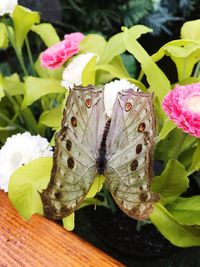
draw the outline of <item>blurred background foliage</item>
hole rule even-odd
[[[121,31],[121,26],[124,25],[128,27],[138,24],[143,24],[153,29],[153,33],[140,37],[140,42],[150,55],[155,52],[165,43],[173,39],[179,38],[180,29],[185,21],[199,18],[200,10],[200,0],[114,0],[110,1],[104,0],[99,1],[97,0],[19,0],[19,4],[29,8],[35,11],[39,11],[42,19],[42,21],[52,23],[62,40],[64,34],[76,31],[80,31],[87,34],[93,32],[100,33],[107,38]],[[9,75],[19,69],[18,63],[12,48],[5,50],[0,50],[0,70],[5,75]],[[44,43],[40,39],[30,32],[29,35],[29,40],[31,44],[31,50],[35,60],[38,53],[45,49]],[[130,71],[133,71],[134,66],[131,63],[130,58],[125,56],[124,61]],[[26,63],[26,53],[24,53],[25,58]]]
[[[184,21],[191,19],[195,19],[199,17],[200,5],[200,0],[117,0],[108,1],[106,0],[97,1],[99,0],[56,0],[52,1],[46,0],[19,0],[19,4],[41,12],[43,20],[53,23],[58,29],[61,34],[63,33],[75,31],[81,31],[86,33],[92,31],[99,32],[108,37],[120,31],[121,24],[128,27],[140,23],[154,29],[153,35],[158,35],[164,33],[172,36],[174,31],[180,32],[174,28],[177,28],[177,21],[181,22],[182,25]]]

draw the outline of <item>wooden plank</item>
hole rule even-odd
[[[124,266],[124,265],[107,255],[103,252],[80,238],[73,233],[67,231],[55,223],[35,214],[30,221],[26,221],[21,218],[10,203],[6,194],[0,190],[0,267],[15,267],[22,266],[27,267],[31,266],[38,267],[43,266],[62,267],[66,266],[73,267],[109,267]]]

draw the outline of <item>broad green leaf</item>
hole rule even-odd
[[[165,117],[165,119],[163,123],[163,126],[159,134],[159,136],[160,140],[165,139],[167,136],[176,126],[173,122],[172,120],[171,120],[167,117]]]
[[[42,23],[38,25],[33,25],[31,28],[31,30],[38,34],[41,38],[47,47],[49,47],[59,42],[60,41],[59,37],[56,32],[55,28],[49,23]]]
[[[199,78],[195,77],[191,77],[187,78],[178,82],[179,85],[186,85],[196,83],[200,81],[200,76]],[[175,86],[174,84],[173,87]]]
[[[200,30],[199,32],[200,26],[200,19],[196,19],[198,20],[189,21],[185,22],[182,27],[181,30],[181,38],[184,39],[189,39],[196,40],[200,42]]]
[[[128,69],[126,69],[121,56],[119,55],[120,56],[115,56],[109,63],[109,65],[112,65],[117,67],[121,72],[122,74],[123,72],[125,76],[129,76],[129,74],[127,70]]]
[[[46,78],[50,77],[52,78],[59,79],[61,80],[64,69],[64,67],[62,66],[57,69],[47,69],[42,67],[41,65],[40,56],[39,56],[34,65],[34,67],[38,75],[42,78]]]
[[[184,165],[187,170],[190,167],[192,160],[193,155],[195,151],[195,146],[194,148],[193,146],[183,151],[179,156],[179,158],[178,158],[180,163]],[[188,177],[189,175],[190,174],[194,171],[190,172],[188,170]]]
[[[174,40],[167,43],[160,48],[158,52],[157,52],[151,57],[155,62],[161,59],[165,55],[170,56],[176,65],[178,74],[178,78],[180,82],[181,81],[190,78],[193,69],[195,64],[199,61],[200,57],[200,45],[197,41],[189,40],[185,40],[181,39],[183,40]]]
[[[30,219],[32,215],[36,213],[43,214],[43,208],[39,193],[37,193],[46,188],[50,178],[50,174],[52,166],[52,157],[43,157],[34,160],[16,170],[12,175],[10,179],[8,191],[8,195],[10,200],[16,209],[24,219]]]
[[[170,159],[178,159],[179,155],[193,143],[193,138],[191,138],[185,133],[180,129],[179,129],[176,127],[170,132],[166,138],[161,140],[158,144],[156,148],[156,159],[162,160],[166,162]]]
[[[121,54],[125,52],[126,49],[124,43],[123,39],[124,33],[122,32],[113,36],[109,39],[101,56],[99,60],[99,64],[104,64],[108,63],[116,56]]]
[[[111,61],[109,64],[102,64],[96,65],[96,70],[100,70],[107,71],[113,75],[113,77],[122,78],[129,78],[129,75],[126,69],[120,56],[115,56]]]
[[[115,66],[113,65],[108,64],[105,64],[101,65],[96,65],[96,71],[99,70],[106,71],[110,73],[113,77],[121,79],[126,79],[137,86],[138,87],[143,91],[146,91],[146,89],[144,85],[140,82],[139,81],[132,78],[128,76]]]
[[[46,125],[48,127],[54,128],[55,129],[60,127],[61,123],[63,108],[63,104],[62,104],[57,107],[50,110],[51,111],[46,111],[41,114],[39,121],[39,123]]]
[[[154,31],[152,29],[147,27],[143,25],[135,25],[128,29],[129,28],[124,27],[120,28],[122,29],[122,31],[126,32],[124,31],[129,30],[130,32],[134,37],[134,39],[136,39],[140,38],[142,34],[144,34],[149,33]]]
[[[191,196],[193,197],[185,198],[181,198],[183,197],[178,198],[175,202],[171,203],[168,205],[167,206],[168,211],[169,211],[178,223],[185,225],[200,225],[200,196]]]
[[[180,247],[200,246],[200,229],[195,228],[195,227],[180,225],[164,207],[159,203],[157,203],[154,207],[153,211],[150,215],[150,218],[152,222],[157,228],[161,234],[173,244]]]
[[[34,12],[26,8],[19,5],[17,5],[14,10],[12,14],[12,17],[14,24],[15,31],[16,47],[18,51],[21,51],[22,46],[27,34],[30,30],[33,25],[40,22],[40,17],[38,12]]]
[[[35,101],[39,99],[43,96],[48,94],[57,93],[65,93],[66,90],[61,86],[59,80],[57,80],[50,78],[49,79],[45,78],[38,78],[29,76],[26,80],[25,83],[25,95],[24,100],[22,106],[23,109],[28,106],[32,104]]]
[[[161,70],[155,63],[145,50],[139,43],[136,39],[137,35],[132,31],[134,30],[127,30],[123,33],[125,33],[124,38],[125,45],[127,50],[134,56],[141,65],[141,67],[145,74],[146,74],[147,80],[151,88],[151,91],[155,92],[155,95],[159,98],[160,102],[161,102],[164,97],[168,92],[171,88],[170,83],[166,76],[165,75]]]
[[[101,55],[105,47],[106,43],[106,41],[103,36],[102,36],[98,34],[89,34],[81,41],[79,45],[80,53],[84,53],[91,52],[99,56]]]
[[[6,27],[4,23],[0,23],[0,48],[6,49],[8,46],[8,41],[9,43],[8,37],[8,33]]]
[[[16,73],[12,75],[7,77],[2,77],[0,74],[0,87],[2,87],[6,93],[7,93],[11,96],[19,95],[23,95],[24,93],[24,84],[20,81],[19,77]]]
[[[121,58],[125,66],[126,70],[131,77],[136,77],[137,75],[137,66],[135,58],[131,55],[129,54],[125,54],[125,53],[121,55]]]
[[[105,177],[102,175],[97,175],[95,178],[93,183],[86,197],[87,198],[93,198],[97,193],[98,192],[102,189],[104,181],[105,181]]]
[[[63,225],[66,230],[71,231],[74,229],[75,225],[75,214],[73,211],[73,213],[63,219],[62,218]]]
[[[152,189],[154,192],[158,192],[161,196],[161,203],[166,204],[171,202],[177,199],[181,193],[183,193],[187,188],[189,184],[189,180],[187,176],[187,172],[184,167],[179,161],[175,160],[170,160],[167,164],[165,168],[165,169],[160,176],[158,176],[154,177],[152,184]]]
[[[195,171],[199,170],[200,168],[200,142],[198,142],[198,144],[193,155],[192,160],[191,166],[189,168],[188,173],[190,174],[194,172]]]
[[[96,65],[95,69],[97,70],[101,70],[106,71],[110,73],[115,77],[120,79],[124,79],[129,78],[129,76],[116,66],[114,65],[107,64],[103,64],[101,65]]]
[[[82,84],[83,86],[87,86],[87,85],[91,84],[95,85],[95,80],[96,72],[95,65],[96,67],[97,56],[92,57],[91,59],[86,65],[82,73]]]
[[[167,55],[169,55],[176,65],[177,70],[178,74],[178,80],[183,80],[188,78],[191,76],[194,66],[200,59],[200,44],[189,44],[180,47],[176,46],[168,46],[165,48],[166,54]]]

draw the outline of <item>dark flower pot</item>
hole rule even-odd
[[[153,224],[149,223],[141,227],[141,229],[137,232],[137,221],[129,217],[117,208],[116,212],[114,213],[109,209],[102,207],[97,207],[96,211],[95,209],[89,208],[86,210],[87,216],[91,223],[93,230],[100,240],[108,246],[113,249],[117,252],[129,257],[148,258],[155,258],[162,257],[171,253],[172,253],[178,249],[174,246],[160,234]]]

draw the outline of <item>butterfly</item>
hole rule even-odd
[[[144,220],[148,217],[153,208],[153,204],[158,201],[159,197],[157,193],[151,192],[150,187],[153,175],[152,170],[152,157],[156,130],[154,110],[153,109],[153,95],[150,93],[136,92],[132,89],[124,90],[118,93],[113,108],[112,114],[109,118],[105,112],[104,99],[104,88],[98,88],[91,85],[86,87],[80,86],[76,86],[69,91],[69,95],[64,109],[60,132],[58,132],[55,138],[55,149],[53,159],[53,166],[50,181],[46,189],[41,194],[45,216],[52,219],[60,219],[69,215],[80,206],[90,189],[96,175],[101,174],[105,175],[107,185],[117,205],[129,216],[138,220]]]

